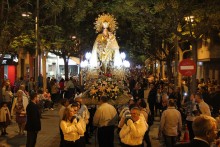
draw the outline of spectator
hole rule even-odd
[[[216,90],[214,94],[213,93],[212,102],[213,110],[213,114],[217,114],[218,115],[220,111],[219,112],[220,108],[220,86],[219,84],[216,88]]]
[[[195,100],[195,95],[193,94],[190,95],[190,100],[187,102],[183,102],[183,104],[185,107],[186,117],[186,121],[187,127],[189,131],[189,136],[191,141],[194,137],[194,134],[192,128],[192,124],[196,116],[195,117],[195,113],[197,110]],[[185,101],[186,97],[185,95],[183,99],[184,99]]]
[[[7,104],[8,103],[4,102],[1,104],[0,113],[0,126],[2,133],[1,135],[3,136],[8,134],[6,131],[6,130],[8,126],[9,124],[10,126],[11,119],[10,112],[7,106]]]
[[[43,95],[44,95],[44,103],[45,101],[44,108],[47,109],[54,110],[53,107],[54,104],[52,100],[51,99],[51,95],[48,90],[49,89],[46,89]]]
[[[3,102],[6,102],[9,110],[11,110],[12,102],[13,94],[11,90],[11,86],[9,85],[7,85],[5,90],[5,94]]]
[[[43,75],[41,74],[39,74],[38,79],[38,89],[41,88],[43,88]]]
[[[141,147],[143,142],[144,135],[147,129],[147,125],[145,121],[145,120],[140,118],[140,111],[138,107],[134,107],[132,108],[131,109],[131,119],[128,119],[126,123],[123,126],[119,134],[122,144],[123,147],[131,147],[129,146]]]
[[[164,93],[162,96],[161,103],[161,111],[160,109],[161,116],[163,112],[167,109],[168,103],[168,95]]]
[[[143,88],[142,88],[140,83],[138,81],[135,85],[135,86],[132,92],[132,95],[136,101],[140,98],[144,98],[144,92]]]
[[[38,100],[37,93],[32,93],[30,97],[30,101],[26,109],[27,115],[27,121],[26,126],[27,134],[26,147],[34,147],[36,143],[37,137],[38,132],[41,130],[41,126],[40,115],[37,104],[38,102]]]
[[[96,111],[93,120],[93,124],[98,127],[98,142],[100,147],[113,147],[114,145],[114,129],[115,125],[117,122],[118,117],[116,109],[111,105],[107,103],[108,99],[108,97],[106,96],[102,96],[101,99],[101,104]],[[104,114],[106,115],[103,115]]]
[[[206,115],[211,116],[211,114],[210,109],[208,104],[204,102],[204,101],[201,94],[200,93],[196,93],[195,96],[195,100],[197,103],[196,108],[197,106],[198,114],[197,115],[203,114]]]
[[[167,110],[165,110],[162,114],[160,125],[159,133],[159,137],[160,135],[164,135],[163,136],[165,140],[165,143],[166,147],[173,147],[176,143],[176,139],[179,134],[180,131],[181,133],[182,125],[182,121],[180,112],[175,108],[175,103],[173,99],[169,99],[169,104]]]
[[[8,81],[4,81],[4,83],[2,89],[2,98],[0,98],[0,103],[4,101],[5,97],[6,87],[9,86],[10,86],[10,82]]]
[[[35,78],[31,77],[28,83],[28,92],[30,93],[34,92],[36,88],[35,85],[34,79]]]
[[[16,116],[16,121],[18,125],[19,131],[19,135],[22,135],[26,134],[24,132],[26,121],[27,121],[26,116],[26,111],[27,103],[25,101],[27,100],[24,100],[25,98],[23,94],[23,91],[22,90],[18,90],[17,93],[17,98],[14,99],[11,112],[12,116],[16,115],[14,116]]]
[[[157,96],[155,106],[155,114],[157,117],[157,113],[160,117],[160,111],[162,106],[161,105],[162,95],[161,88],[158,88],[157,91]]]
[[[215,119],[210,116],[204,115],[199,115],[201,116],[197,116],[194,121],[192,126],[195,137],[195,138],[188,143],[176,145],[176,147],[210,147],[212,142],[216,139],[217,135],[217,124]]]
[[[64,79],[62,77],[60,81],[59,80],[60,93],[61,99],[64,98]]]
[[[51,87],[50,83],[51,81],[50,77],[47,77],[46,81],[47,83],[47,88],[49,92],[50,94],[51,92]]]
[[[152,120],[154,120],[154,110],[157,98],[157,90],[156,85],[150,85],[151,90],[150,91],[148,97],[148,102],[151,114]]]
[[[59,86],[55,79],[52,79],[50,85],[51,83],[51,98],[54,104],[55,103],[58,101],[59,97]]]

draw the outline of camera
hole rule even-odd
[[[126,116],[125,114],[125,119],[124,123],[127,124],[127,122],[130,118],[132,121],[131,116],[131,114],[127,114]]]

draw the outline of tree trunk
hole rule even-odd
[[[64,65],[65,73],[65,79],[69,78],[68,73],[69,73],[68,66],[69,57],[65,58],[67,57],[63,57],[64,61]]]
[[[170,57],[168,57],[166,62],[167,66],[167,74],[168,82],[171,83],[172,81],[173,74],[172,71],[172,59],[171,61]]]

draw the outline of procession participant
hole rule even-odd
[[[147,129],[147,124],[145,120],[146,119],[141,119],[140,114],[140,109],[138,107],[135,107],[131,108],[131,119],[128,119],[126,123],[123,126],[119,134],[122,144],[123,147],[129,147],[133,146],[137,147],[141,147],[143,143],[143,139],[146,131]]]
[[[72,147],[72,146],[76,147],[80,147],[85,146],[85,144],[81,144],[83,143],[80,141],[80,135],[83,135],[85,131],[85,129],[84,131],[85,126],[83,126],[85,122],[84,121],[82,118],[78,120],[77,119],[74,115],[76,115],[78,109],[77,106],[72,106],[74,107],[68,107],[64,110],[63,117],[60,123],[60,127],[63,133],[64,137],[63,146],[66,147]]]
[[[113,147],[114,145],[114,132],[115,124],[116,124],[118,119],[118,115],[116,109],[111,105],[107,103],[108,99],[108,97],[106,96],[102,96],[100,100],[101,102],[101,104],[97,109],[94,115],[93,120],[93,124],[98,127],[98,142],[100,147]]]

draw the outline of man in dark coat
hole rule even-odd
[[[34,147],[36,143],[38,131],[39,132],[41,129],[40,113],[39,111],[37,103],[38,101],[37,93],[32,93],[30,96],[30,100],[29,104],[28,104],[26,109],[27,117],[26,128],[27,132],[27,136],[26,147]]]
[[[211,97],[212,101],[213,113],[215,115],[219,115],[220,105],[220,86],[219,84],[216,88],[216,92],[215,90],[214,94],[212,94],[212,99]]]
[[[148,97],[148,101],[151,114],[152,120],[154,120],[154,108],[156,103],[157,97],[157,86],[155,85],[150,85],[151,90],[150,91]]]
[[[210,147],[212,142],[216,139],[217,135],[217,125],[216,121],[213,117],[205,115],[199,115],[201,116],[197,116],[193,123],[193,129],[195,137],[194,138],[191,142],[183,144],[179,144],[174,147]]]

